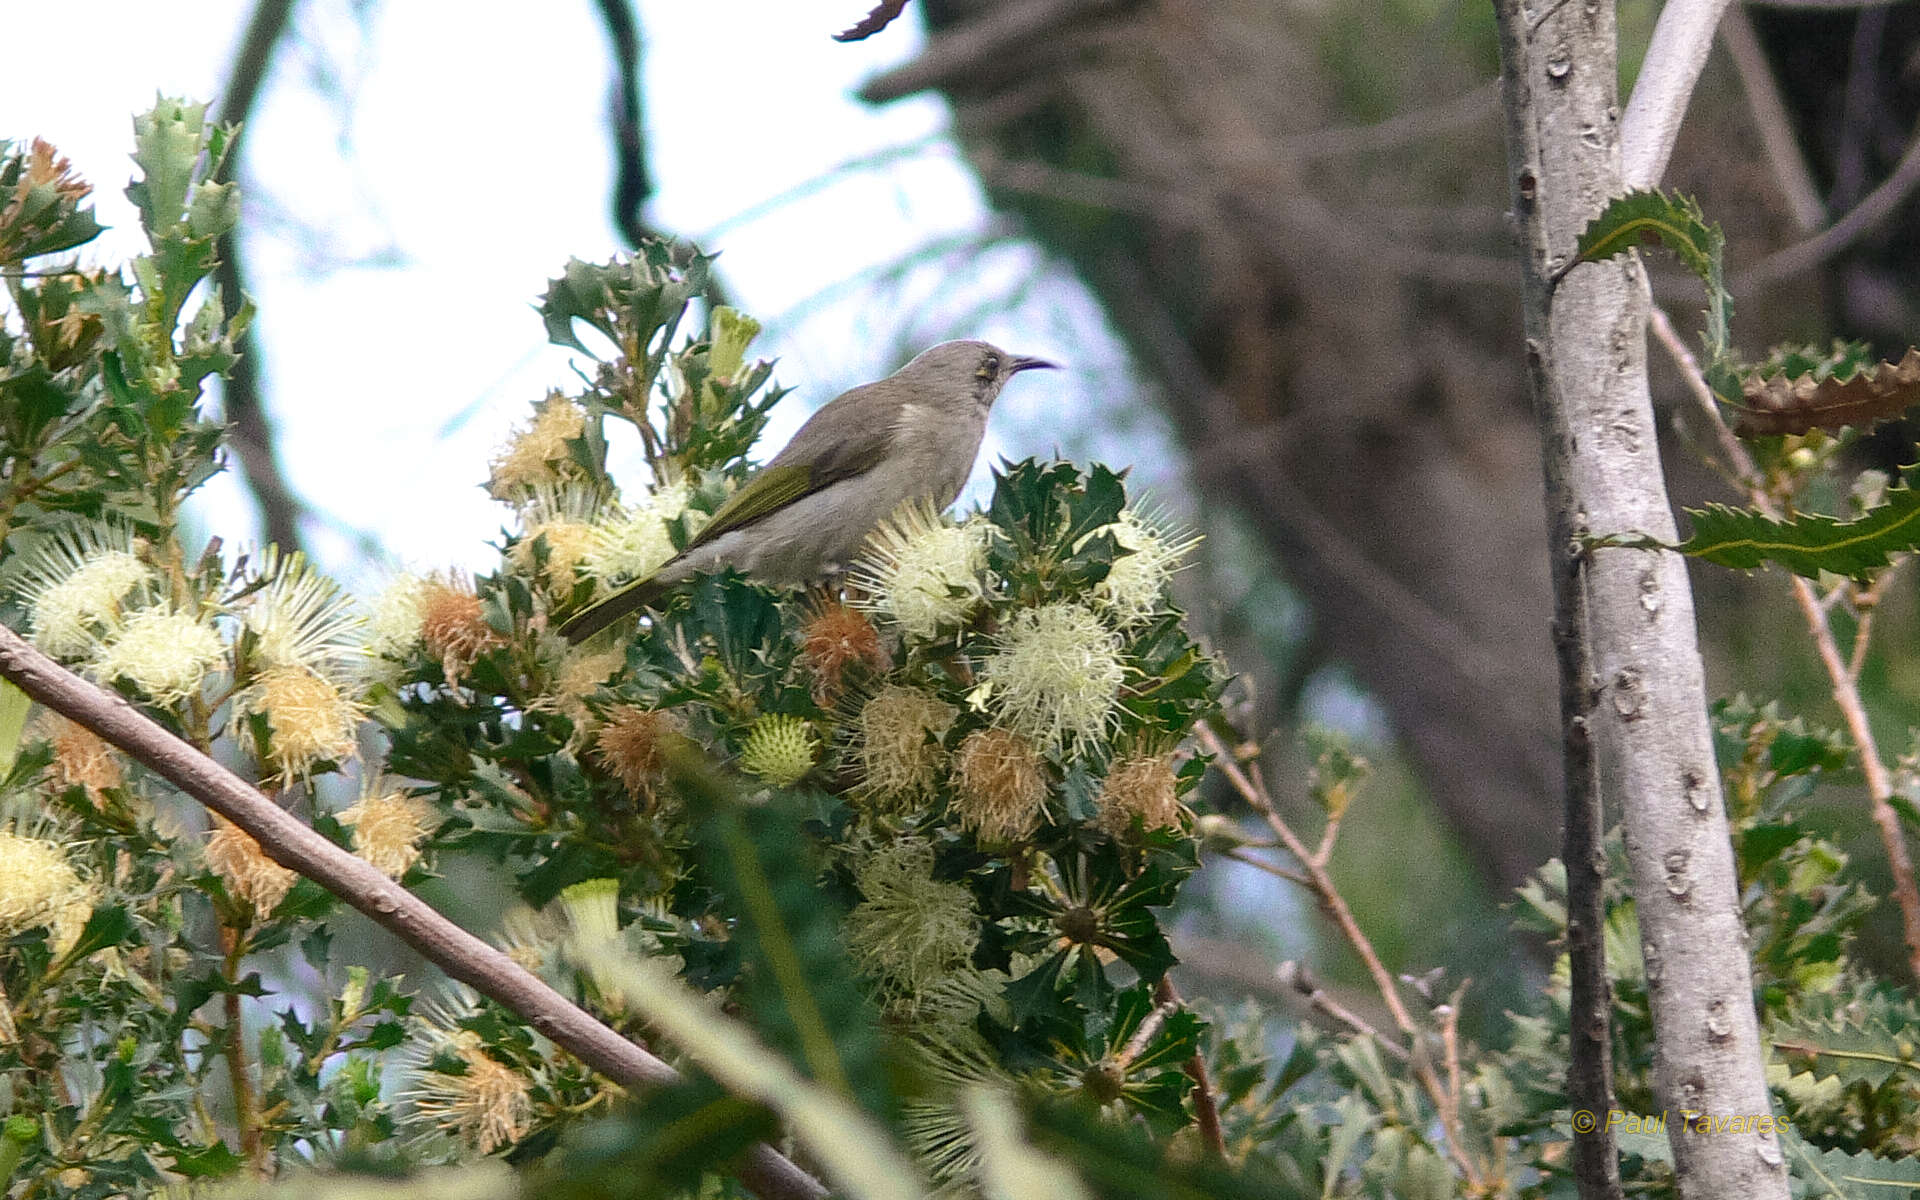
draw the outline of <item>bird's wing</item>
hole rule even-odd
[[[833,484],[865,473],[882,460],[895,434],[890,414],[875,411],[873,420],[862,420],[864,387],[845,394],[830,406],[838,410],[831,424],[821,421],[825,408],[804,424],[789,443],[759,472],[719,506],[710,520],[685,548],[690,551]]]

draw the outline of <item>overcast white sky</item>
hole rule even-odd
[[[454,563],[485,569],[505,513],[479,490],[489,455],[530,401],[572,380],[567,353],[547,346],[531,303],[569,256],[602,260],[620,248],[607,217],[610,167],[605,126],[612,76],[603,32],[588,0],[540,4],[304,1],[249,129],[250,289],[258,305],[268,389],[292,486],[339,527],[306,527],[328,565],[361,589],[380,571],[346,534],[368,533],[397,561],[419,569]],[[924,97],[873,111],[851,97],[861,79],[917,53],[921,33],[910,18],[863,44],[830,41],[867,3],[642,0],[650,163],[659,190],[649,218],[716,251],[736,301],[770,325],[761,353],[780,356],[779,380],[798,389],[770,436],[776,445],[814,406],[942,336],[981,336],[1070,364],[1072,371],[1024,381],[1002,403],[979,473],[996,453],[1092,452],[1123,465],[1144,436],[1147,479],[1168,479],[1154,426],[1091,430],[1091,407],[1129,390],[1123,362],[1092,305],[1065,279],[1003,301],[1043,265],[1020,245],[928,263],[886,290],[845,286],[929,245],[982,229],[989,219],[975,183],[943,138],[945,106]],[[129,176],[130,118],[158,93],[214,98],[250,5],[233,0],[158,5],[142,0],[97,0],[87,5],[19,5],[9,12],[9,65],[0,75],[0,137],[47,137],[96,185],[100,219],[116,228],[87,252],[92,261],[120,262],[139,242],[131,207],[120,193]],[[854,157],[916,142],[926,150],[840,179],[743,223],[732,219]],[[235,541],[247,512],[231,479],[210,485],[206,522]]]

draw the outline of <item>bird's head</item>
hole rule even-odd
[[[990,407],[1007,381],[1020,371],[1031,369],[1057,369],[1057,364],[1038,358],[1011,354],[983,341],[957,340],[938,344],[921,353],[898,371],[894,378],[937,395],[967,396],[982,408]]]

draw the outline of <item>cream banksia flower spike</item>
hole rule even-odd
[[[392,879],[399,880],[422,857],[421,844],[434,829],[434,809],[424,798],[409,795],[397,786],[377,778],[367,781],[360,799],[337,814],[338,823],[351,829],[353,853]]]
[[[49,947],[56,958],[74,945],[93,909],[94,893],[68,859],[64,846],[50,839],[0,831],[0,936],[9,937],[29,929],[44,927],[49,930]]]
[[[158,573],[139,559],[134,534],[127,526],[116,524],[78,524],[66,527],[24,552],[9,572],[9,588],[19,596],[27,611],[29,634],[36,645],[53,657],[70,659],[83,656],[95,647],[99,631],[118,618],[130,593],[143,592],[158,583]]]
[[[288,894],[299,877],[296,873],[269,859],[254,838],[222,817],[213,816],[213,827],[203,852],[206,863],[222,880],[231,895],[251,904],[256,914],[263,916],[271,913]]]
[[[478,1010],[472,991],[456,984],[445,997],[427,1000],[415,1006],[415,1019],[420,1035],[410,1040],[400,1056],[410,1078],[397,1097],[434,1130],[482,1154],[489,1154],[517,1143],[532,1129],[532,1080],[520,1071],[488,1055],[482,1036],[458,1024]],[[459,1074],[434,1069],[445,1056],[461,1065]]]
[[[982,666],[980,674],[988,686],[989,704],[1001,723],[1031,740],[1044,752],[1059,750],[1078,752],[1101,741],[1114,717],[1120,688],[1125,676],[1120,637],[1094,612],[1077,602],[1057,601],[1017,612],[1000,635],[1000,647]]]
[[[934,853],[930,844],[918,838],[906,838],[864,854],[854,870],[854,880],[864,898],[846,917],[844,927],[849,951],[866,972],[912,995],[968,964],[980,938],[980,916],[971,893],[963,884],[934,880]]]
[[[245,628],[253,637],[253,652],[267,668],[299,667],[342,681],[360,672],[364,664],[366,620],[336,582],[316,571],[301,552],[285,554],[271,544],[264,551],[259,574],[265,584],[239,602]]]
[[[676,481],[654,489],[638,500],[609,506],[594,523],[580,564],[584,573],[599,584],[603,593],[609,593],[625,583],[649,577],[676,554],[668,523],[685,515],[693,525],[703,523],[704,514],[687,508],[692,488],[684,481]]]
[[[584,434],[587,412],[576,402],[555,391],[534,405],[534,413],[527,424],[515,430],[492,461],[488,490],[496,499],[515,503],[534,490],[580,475],[580,469],[570,457],[567,442]]]
[[[595,522],[606,506],[606,498],[591,486],[579,483],[560,483],[539,486],[519,509],[522,534],[507,554],[508,561],[520,574],[532,576],[537,568],[536,545],[544,540],[547,558],[540,572],[554,589],[564,592],[572,587],[575,569],[585,563],[594,544]]]
[[[1094,587],[1094,604],[1122,628],[1145,621],[1161,608],[1161,599],[1173,574],[1182,568],[1184,558],[1202,538],[1178,531],[1164,518],[1146,508],[1131,505],[1120,512],[1116,521],[1087,534],[1088,539],[1101,533],[1109,533],[1124,552],[1115,557],[1107,577]]]
[[[172,704],[199,693],[210,674],[226,659],[227,647],[215,629],[198,614],[178,609],[169,601],[132,611],[113,623],[98,638],[88,670],[97,679],[105,683],[124,678],[157,704]]]
[[[991,524],[976,515],[958,524],[948,523],[926,500],[903,507],[870,534],[863,557],[852,570],[852,580],[868,597],[862,605],[892,620],[908,637],[925,641],[965,622],[984,598],[988,543],[993,534]]]

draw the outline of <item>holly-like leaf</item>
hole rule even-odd
[[[1693,526],[1692,536],[1675,548],[1684,554],[1738,569],[1755,569],[1771,561],[1812,579],[1823,572],[1864,580],[1889,564],[1891,554],[1920,548],[1920,492],[1909,487],[1889,490],[1887,501],[1853,522],[1815,514],[1779,522],[1753,510],[1714,504],[1700,510],[1687,510]]]
[[[1697,203],[1691,197],[1648,190],[1629,192],[1613,200],[1588,225],[1578,240],[1576,257],[1569,266],[1606,259],[1628,252],[1641,240],[1655,240],[1670,251],[1701,280],[1707,296],[1707,326],[1703,333],[1706,353],[1703,371],[1710,387],[1721,401],[1738,406],[1741,394],[1730,351],[1731,294],[1724,282],[1724,235],[1717,225],[1707,223]]]

